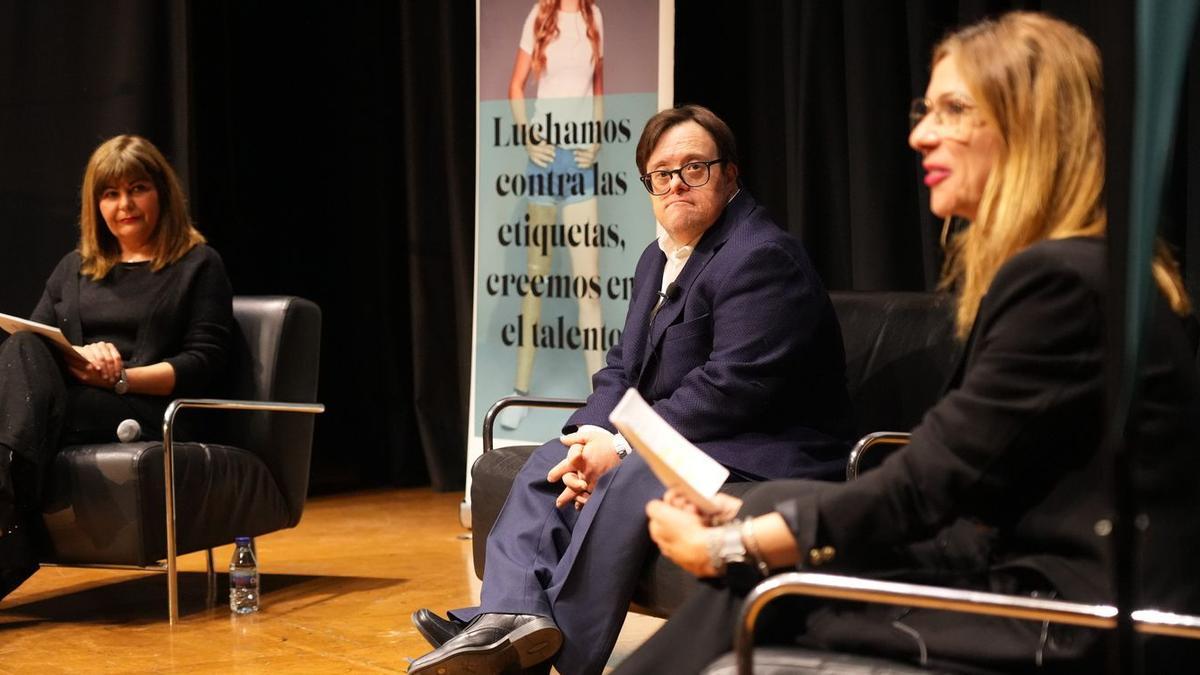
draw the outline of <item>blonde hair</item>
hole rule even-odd
[[[557,14],[562,0],[539,0],[537,15],[533,24],[534,48],[532,55],[532,69],[536,77],[546,68],[546,46],[561,34],[557,22]],[[592,46],[592,64],[596,63],[600,54],[600,35],[595,23],[593,8],[596,0],[580,0],[580,11],[586,26],[586,34]]]
[[[92,154],[86,167],[81,190],[80,237],[78,249],[82,259],[81,271],[94,280],[103,279],[120,260],[120,245],[104,223],[99,207],[100,196],[107,189],[123,181],[150,180],[158,193],[160,209],[159,220],[152,236],[154,242],[151,267],[155,272],[179,260],[196,245],[205,243],[205,238],[195,229],[188,215],[186,198],[177,175],[161,153],[150,141],[135,135],[120,135],[103,142]]]
[[[957,334],[965,337],[974,321],[981,301],[999,268],[1010,258],[1038,241],[1079,236],[1101,236],[1106,232],[1107,216],[1104,201],[1105,156],[1101,59],[1095,45],[1074,26],[1040,13],[1010,12],[995,20],[986,20],[950,34],[934,48],[932,64],[953,57],[984,119],[997,127],[1004,143],[998,161],[986,181],[974,222],[950,244],[941,286],[958,288]],[[1164,246],[1159,244],[1153,264],[1154,278],[1176,312],[1183,314],[1191,309],[1177,266]]]

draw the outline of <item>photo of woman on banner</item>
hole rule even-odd
[[[599,222],[594,166],[600,146],[599,124],[603,119],[603,19],[594,0],[538,0],[524,22],[509,88],[509,98],[515,126],[529,131],[524,144],[529,156],[526,172],[531,185],[542,185],[548,189],[531,191],[527,198],[526,217],[530,230],[542,229],[544,238],[555,223],[580,226]],[[600,249],[593,245],[568,245],[572,274],[578,278],[598,278]],[[530,390],[536,348],[531,339],[518,347],[514,394],[526,395]],[[578,326],[585,334],[602,332],[602,310],[599,296],[578,297]],[[551,274],[552,254],[549,248],[530,245],[527,250],[527,273],[531,278]],[[532,335],[541,315],[541,298],[531,293],[522,299],[522,334]],[[528,412],[524,407],[507,407],[498,420],[503,428],[515,430]],[[604,351],[596,345],[583,350],[588,378],[603,366]],[[536,83],[536,93],[530,110],[526,105],[525,88],[531,77]],[[563,128],[582,133],[559,133]],[[590,138],[587,129],[597,130]]]

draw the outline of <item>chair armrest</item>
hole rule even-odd
[[[231,410],[306,413],[311,414],[319,414],[325,411],[325,404],[265,401],[218,399],[192,399],[182,398],[172,400],[165,410],[163,418],[164,488],[167,507],[167,546],[169,554],[174,555],[174,480],[173,463],[175,419],[181,410],[191,408],[218,410]]]
[[[168,406],[164,413],[163,432],[164,439],[173,438],[174,419],[180,410],[188,408],[198,408],[224,410],[267,411],[282,412],[297,412],[315,414],[323,413],[325,409],[325,404],[244,400],[216,399],[185,399],[174,399]]]
[[[482,434],[483,448],[483,453],[490,452],[494,446],[494,436],[493,429],[496,418],[503,409],[512,406],[517,406],[564,409],[576,409],[583,406],[586,402],[585,400],[560,398],[525,396],[514,395],[500,398],[491,406],[485,415]]]
[[[858,477],[861,463],[869,450],[882,445],[903,446],[908,444],[911,434],[907,432],[899,432],[882,431],[866,434],[853,447],[848,457],[846,471],[846,480],[850,481]]]
[[[745,599],[735,631],[734,644],[739,675],[750,675],[753,671],[753,638],[756,620],[766,604],[779,597],[787,595],[801,595],[875,603],[928,608],[1107,629],[1117,626],[1118,610],[1111,605],[1096,605],[965,590],[817,573],[793,572],[774,576],[758,584]],[[1135,631],[1142,633],[1200,639],[1200,617],[1150,610],[1138,610],[1131,613]]]

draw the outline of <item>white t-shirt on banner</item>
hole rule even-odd
[[[547,44],[545,49],[546,63],[537,80],[536,99],[530,121],[550,113],[557,122],[587,122],[594,119],[593,92],[594,61],[591,43],[587,36],[587,26],[581,12],[560,12],[557,16],[558,35]],[[538,11],[536,3],[525,20],[519,45],[520,49],[532,56],[535,47],[534,26]],[[599,7],[593,5],[592,10],[596,29],[599,35],[599,46],[597,60],[603,56],[603,20]],[[577,144],[564,145],[564,147],[582,147]]]

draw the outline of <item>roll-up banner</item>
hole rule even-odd
[[[583,399],[590,393],[590,375],[602,366],[605,353],[620,337],[630,295],[634,267],[644,247],[655,238],[655,221],[633,157],[644,122],[673,99],[674,0],[477,0],[477,162],[475,283],[467,481],[469,501],[470,467],[482,450],[483,416],[497,399],[514,393]],[[541,443],[559,436],[567,411],[508,408],[493,431],[498,444]]]

